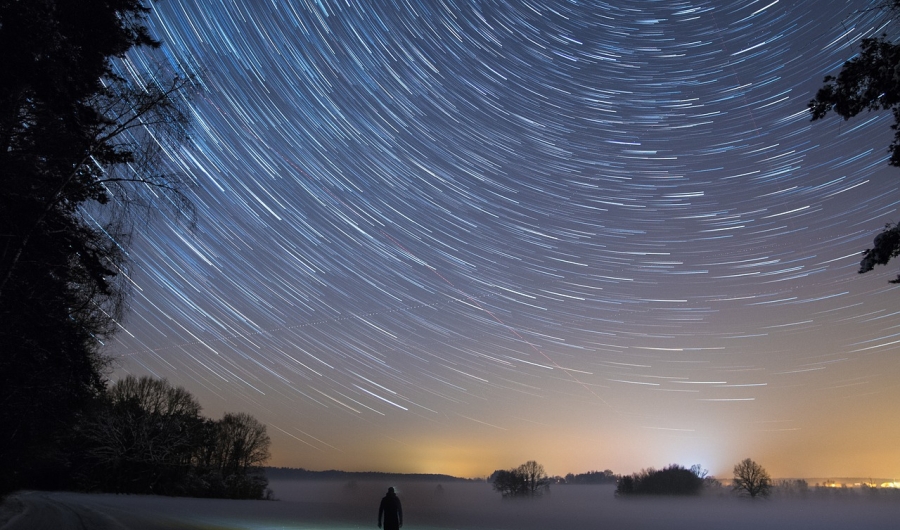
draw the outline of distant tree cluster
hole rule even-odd
[[[809,486],[806,480],[800,479],[782,479],[774,483],[772,489],[773,493],[783,497],[806,497],[809,492]]]
[[[577,474],[568,473],[564,478],[564,484],[585,484],[605,484],[616,483],[618,478],[614,472],[608,469],[603,471],[590,471],[585,473]]]
[[[649,468],[635,474],[618,477],[616,496],[643,495],[696,495],[705,490],[721,490],[722,484],[699,465],[694,465],[689,469],[675,463],[660,470]],[[773,488],[772,479],[763,467],[751,459],[747,458],[735,465],[733,470],[732,491],[753,498],[769,496]],[[807,484],[803,481],[781,481],[785,491],[805,492]]]
[[[704,483],[705,472],[700,471],[699,466],[689,469],[676,464],[672,464],[660,470],[649,468],[633,474],[620,477],[617,484],[616,496],[638,495],[696,495],[700,493]]]
[[[888,482],[871,479],[849,485],[829,481],[811,486],[804,479],[789,479],[773,480],[765,468],[750,458],[746,458],[735,465],[729,488],[696,463],[688,469],[675,463],[659,470],[649,468],[630,475],[617,475],[610,470],[594,471],[578,474],[569,473],[564,477],[547,477],[542,466],[532,460],[514,469],[495,471],[487,480],[493,484],[493,488],[505,497],[526,497],[538,495],[548,490],[550,483],[578,485],[616,484],[615,496],[624,498],[635,496],[688,496],[701,494],[720,497],[727,495],[728,488],[734,494],[756,500],[774,496],[785,498],[823,498],[865,496],[872,498],[900,499],[900,491],[895,482]]]
[[[261,467],[269,457],[270,440],[264,425],[246,413],[227,413],[218,421],[200,416],[200,406],[193,396],[183,388],[173,386],[165,380],[130,376],[115,383],[109,388],[97,409],[81,423],[73,434],[70,460],[75,468],[75,484],[81,489],[118,493],[153,494],[185,496],[258,499],[266,497],[267,480]]]
[[[550,482],[543,466],[535,461],[529,461],[513,469],[495,471],[489,479],[496,491],[500,492],[503,497],[516,497],[539,496],[549,489]]]

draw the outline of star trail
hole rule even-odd
[[[198,221],[194,230],[163,210],[137,233],[131,251],[132,308],[111,348],[117,372],[163,376],[197,394],[208,415],[246,410],[269,426],[275,466],[484,475],[535,458],[555,474],[609,468],[621,473],[677,462],[723,473],[749,455],[779,476],[900,475],[898,386],[900,322],[893,266],[858,276],[859,256],[886,222],[898,220],[898,173],[887,166],[890,114],[810,123],[806,106],[825,77],[855,53],[859,39],[891,29],[890,21],[867,1],[453,1],[170,0],[152,5],[151,27],[163,49],[133,53],[121,63],[123,73],[164,68],[197,76],[192,143],[166,149],[167,165],[193,179]]]

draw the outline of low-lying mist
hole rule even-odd
[[[385,482],[274,480],[269,483],[275,497],[285,504],[296,503],[307,506],[309,515],[316,513],[320,521],[330,518],[336,523],[375,524],[379,502],[389,486],[394,486],[403,503],[404,528],[439,528],[515,530],[608,528],[697,529],[714,528],[768,530],[808,528],[812,529],[887,528],[900,522],[900,495],[878,494],[891,492],[812,492],[804,497],[778,497],[760,500],[733,497],[727,490],[697,497],[667,497],[615,498],[615,485],[554,485],[547,494],[537,498],[504,499],[485,482],[462,482],[436,483],[425,482],[393,483]],[[298,516],[304,511],[298,506]]]

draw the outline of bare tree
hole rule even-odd
[[[261,467],[269,457],[270,439],[267,434],[265,425],[246,413],[226,413],[220,421],[210,424],[212,437],[209,441],[210,446],[202,457],[206,460],[210,470],[222,481],[223,490],[220,495],[230,498],[264,498],[268,481]]]
[[[146,493],[259,499],[267,495],[267,481],[262,466],[269,457],[270,442],[265,426],[247,413],[227,413],[218,421],[200,417],[200,403],[184,388],[172,386],[167,380],[128,376],[109,387],[102,401],[93,412],[77,425],[72,437],[75,444],[70,453],[77,467],[77,475],[82,488],[121,493]]]
[[[753,498],[760,497],[767,497],[770,492],[772,484],[771,478],[764,468],[750,458],[746,458],[735,466],[733,472],[734,476],[733,485],[733,490],[741,492]]]
[[[549,480],[544,468],[542,465],[533,460],[525,463],[519,466],[516,471],[522,478],[524,482],[526,493],[529,495],[539,495],[549,488]]]
[[[201,407],[193,395],[182,387],[174,387],[165,379],[155,379],[147,376],[139,378],[130,375],[125,378],[116,382],[107,392],[114,405],[132,401],[148,414],[167,416],[175,416],[179,415],[196,416],[200,413]]]
[[[245,475],[262,465],[269,457],[270,439],[267,434],[265,426],[250,415],[245,413],[226,413],[218,423],[217,452],[216,462],[224,476],[237,475]]]
[[[777,481],[774,485],[774,493],[780,496],[789,497],[804,497],[808,494],[809,486],[805,479],[783,479]]]
[[[195,433],[202,421],[199,416],[200,406],[192,395],[182,387],[174,387],[166,380],[129,376],[114,384],[108,391],[108,406],[84,425],[84,436],[89,445],[85,457],[95,467],[104,469],[105,473],[95,474],[94,485],[108,491],[138,493],[150,492],[163,493],[175,493],[178,485],[190,470],[197,443]]]
[[[529,461],[513,469],[496,471],[492,476],[493,488],[505,497],[524,496],[536,496],[540,495],[549,488],[549,479],[542,465],[534,461]]]

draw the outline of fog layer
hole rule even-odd
[[[166,529],[227,529],[340,530],[352,528],[375,528],[379,502],[389,486],[395,486],[404,506],[404,529],[509,530],[667,529],[792,530],[801,529],[894,528],[900,519],[900,495],[880,491],[878,495],[842,492],[798,498],[755,501],[731,497],[659,498],[616,499],[613,486],[553,486],[549,495],[536,499],[504,500],[485,483],[389,483],[306,481],[271,481],[277,502],[179,498],[156,496],[26,492],[9,497],[0,512],[0,530],[24,530],[48,528],[92,530],[121,529],[159,530]],[[47,519],[56,512],[60,517]]]
[[[362,524],[375,523],[379,501],[389,486],[394,486],[403,503],[405,528],[457,528],[506,530],[614,528],[691,529],[717,528],[767,530],[808,528],[831,529],[890,527],[900,520],[900,495],[867,495],[861,492],[809,496],[805,498],[754,500],[734,497],[727,493],[699,497],[619,499],[614,496],[615,485],[561,485],[551,487],[550,493],[540,498],[524,499],[503,499],[486,483],[393,483],[274,481],[269,485],[282,503],[301,501],[342,507],[342,511]]]

